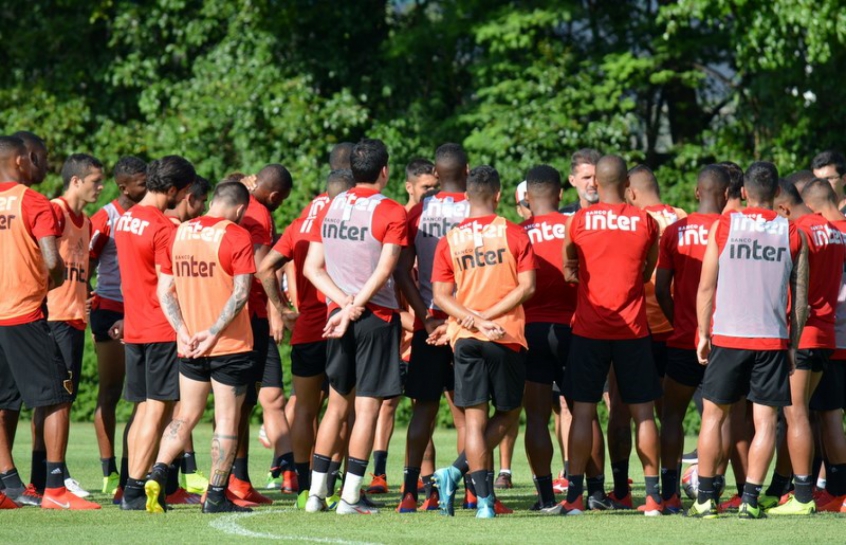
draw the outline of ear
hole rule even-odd
[[[783,202],[778,202],[775,206],[775,211],[780,215],[784,217],[789,219],[791,214],[791,210],[789,206],[788,206]]]
[[[563,188],[559,190],[559,196],[558,194],[559,201],[563,199]]]
[[[699,201],[701,200],[701,196],[700,191],[698,187],[696,187],[695,192],[695,197],[697,201]]]
[[[630,188],[630,177],[628,176],[626,176],[625,186],[626,188]]]
[[[744,201],[748,200],[746,189],[745,187],[741,187],[741,199]]]

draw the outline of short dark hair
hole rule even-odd
[[[96,158],[88,154],[80,153],[69,155],[65,161],[61,170],[61,175],[63,182],[63,189],[67,190],[73,177],[77,177],[81,179],[88,175],[92,169],[103,169],[103,164]]]
[[[293,185],[293,181],[292,176],[286,167],[280,164],[268,164],[260,170],[257,176],[262,183],[269,184],[268,189],[271,191],[278,191],[280,192],[292,189]]]
[[[812,200],[819,202],[826,200],[835,205],[838,205],[838,198],[831,184],[826,180],[818,178],[815,178],[806,184],[802,192],[803,200],[809,202]]]
[[[811,169],[814,170],[820,169],[833,164],[839,176],[846,174],[846,158],[839,152],[831,150],[827,150],[820,153],[814,157],[811,163]]]
[[[468,157],[465,151],[461,145],[456,143],[446,143],[441,145],[436,149],[435,156],[435,162],[446,165],[464,167],[468,164]]]
[[[235,182],[239,182],[248,175],[244,173],[236,171],[228,174],[221,179],[219,183]]]
[[[744,185],[744,174],[742,168],[736,163],[729,161],[725,161],[716,164],[724,169],[729,177],[729,185],[727,195],[729,199],[740,199],[742,196],[741,189]]]
[[[157,160],[152,161],[147,168],[147,180],[146,182],[147,190],[154,193],[165,193],[172,187],[181,190],[191,184],[196,177],[196,172],[192,164],[182,156],[170,155]]]
[[[707,180],[712,180],[725,188],[730,186],[731,180],[728,170],[720,164],[709,164],[700,170],[697,177],[697,182]]]
[[[415,158],[406,165],[406,175],[407,179],[419,177],[423,175],[433,175],[435,171],[434,167],[434,163],[427,159],[419,158]]]
[[[660,187],[656,176],[655,175],[653,170],[648,166],[644,164],[639,164],[629,169],[628,174],[629,178],[635,175],[640,174],[646,176],[648,185],[652,187],[647,187],[647,190],[651,189],[655,194],[660,195]]]
[[[499,175],[496,169],[488,165],[481,165],[471,170],[467,181],[467,195],[471,198],[478,198],[487,199],[492,197],[501,190],[501,183]]]
[[[20,138],[13,136],[0,136],[0,155],[5,156],[3,157],[12,155],[19,156],[27,154],[24,142]]]
[[[591,148],[584,148],[576,151],[571,157],[570,170],[570,174],[574,174],[577,167],[583,164],[596,165],[603,155],[598,150]]]
[[[331,171],[327,178],[326,187],[327,193],[338,195],[336,194],[346,191],[355,187],[355,182],[352,173],[350,169],[336,169]]]
[[[785,179],[779,179],[779,185],[780,191],[777,199],[789,202],[790,204],[795,205],[802,204],[803,201],[798,190],[794,184]]]
[[[231,182],[220,182],[215,188],[213,195],[213,200],[229,206],[235,206],[244,205],[249,204],[250,194],[246,187],[241,183],[237,181]]]
[[[33,146],[43,148],[46,152],[46,144],[43,139],[34,133],[26,130],[22,130],[14,133],[12,136],[18,138],[24,143],[25,147]]]
[[[116,180],[120,178],[134,176],[142,173],[146,174],[147,164],[139,158],[132,156],[125,156],[120,158],[113,168],[113,175]]]
[[[533,167],[529,170],[526,176],[527,187],[527,191],[535,191],[548,192],[551,194],[558,195],[562,186],[560,172],[550,165],[542,164]]]
[[[350,169],[350,155],[353,148],[354,144],[350,142],[341,142],[334,146],[330,152],[329,157],[329,165],[332,170],[343,169]]]
[[[382,169],[388,165],[389,156],[387,148],[381,140],[375,139],[364,138],[352,148],[350,159],[350,166],[354,179],[356,183],[373,183],[377,180]]]
[[[746,190],[747,196],[759,201],[773,201],[779,185],[779,177],[777,168],[772,162],[759,161],[751,164],[744,174],[744,182],[743,186]]]
[[[192,183],[189,188],[189,194],[196,199],[199,199],[203,197],[208,195],[212,188],[210,182],[205,178],[201,176],[197,175]]]

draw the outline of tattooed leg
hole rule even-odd
[[[212,439],[211,448],[212,463],[210,481],[210,486],[225,486],[228,481],[230,471],[235,458],[238,441],[238,426],[241,406],[245,397],[247,386],[228,386],[212,380],[212,387],[214,392],[215,410],[215,432]]]
[[[192,380],[180,375],[180,396],[179,411],[165,428],[161,436],[161,441],[156,462],[169,464],[173,462],[185,448],[192,431],[202,416],[210,390],[210,383]]]

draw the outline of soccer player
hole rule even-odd
[[[176,227],[164,214],[165,210],[174,208],[184,196],[196,175],[193,165],[180,156],[168,156],[148,164],[146,180],[147,192],[143,199],[120,217],[114,228],[125,306],[123,339],[126,353],[126,401],[138,404],[128,438],[129,454],[129,476],[121,502],[122,510],[146,510],[146,501],[144,489],[145,478],[153,462],[162,429],[170,419],[173,405],[179,398],[176,336],[187,337],[187,331],[175,332],[165,316],[155,293],[160,269],[168,265],[168,253]]]
[[[807,248],[803,236],[793,224],[773,211],[773,202],[779,190],[777,169],[772,163],[755,162],[745,171],[743,191],[748,207],[742,211],[724,214],[709,232],[697,297],[698,346],[697,354],[700,364],[707,365],[703,381],[704,412],[698,444],[699,462],[698,500],[688,512],[693,516],[711,518],[716,517],[714,479],[716,467],[722,451],[721,427],[732,404],[748,392],[747,399],[752,402],[755,433],[749,452],[749,466],[739,511],[740,518],[759,518],[764,514],[758,500],[764,477],[773,455],[778,407],[790,406],[790,389],[789,376],[808,311],[807,286],[808,271]]]
[[[340,450],[339,432],[354,403],[356,419],[350,433],[346,476],[340,502],[337,507],[337,514],[369,514],[377,511],[360,501],[359,491],[371,452],[375,427],[382,401],[401,394],[399,355],[400,325],[397,300],[392,276],[402,247],[407,245],[406,213],[402,206],[380,194],[388,182],[388,151],[380,140],[363,139],[352,149],[350,161],[356,187],[338,196],[322,210],[316,221],[319,231],[312,231],[308,238],[310,244],[304,267],[304,276],[331,301],[331,314],[323,332],[328,339],[326,372],[330,383],[329,403],[319,428],[314,451],[310,494],[306,504],[307,513],[326,510],[328,471],[331,457]]]
[[[97,285],[91,301],[90,322],[98,365],[98,392],[94,418],[103,476],[103,493],[116,495],[115,500],[119,503],[128,478],[128,457],[127,438],[134,416],[134,411],[125,427],[123,437],[123,453],[119,475],[117,471],[115,455],[115,411],[122,392],[125,374],[124,347],[121,341],[123,332],[124,308],[114,231],[117,221],[130,208],[140,201],[146,193],[146,163],[135,157],[128,156],[120,158],[114,167],[113,176],[119,191],[118,197],[91,216],[90,269],[96,269]]]
[[[836,308],[835,339],[836,349],[828,366],[824,369],[822,377],[809,405],[816,413],[825,456],[826,470],[826,483],[824,493],[816,498],[818,512],[846,512],[846,435],[843,428],[843,409],[846,405],[846,325],[846,292],[841,285]],[[808,183],[802,193],[803,200],[814,212],[820,214],[837,228],[842,237],[846,237],[846,217],[838,208],[839,200],[828,180],[816,179]],[[776,496],[781,493],[789,477],[773,474],[773,482],[765,494]],[[815,455],[822,458],[822,452]]]
[[[413,207],[408,215],[409,246],[402,251],[397,269],[396,279],[414,313],[415,319],[408,373],[405,385],[405,395],[413,400],[412,413],[407,432],[404,494],[397,511],[404,513],[416,511],[418,502],[417,481],[425,462],[425,451],[431,439],[443,391],[454,391],[453,357],[451,347],[430,345],[425,340],[448,317],[435,305],[432,284],[432,273],[437,244],[449,231],[467,217],[469,206],[465,198],[467,170],[467,155],[459,145],[445,144],[435,152],[441,188],[438,192],[425,196],[422,202]],[[437,498],[430,500],[431,488],[429,483],[425,510],[436,508]],[[424,482],[431,483],[432,471],[424,473]],[[415,262],[417,266],[417,283],[412,279]]]
[[[280,316],[275,308],[269,308],[267,296],[257,276],[252,284],[248,306],[254,341],[255,363],[254,376],[247,391],[241,416],[238,447],[230,480],[229,489],[241,505],[269,504],[273,501],[259,493],[252,485],[248,470],[249,438],[249,418],[257,402],[261,404],[267,437],[274,450],[269,480],[275,479],[284,472],[288,472],[288,482],[294,473],[293,449],[287,420],[284,411],[284,395],[281,362],[276,343],[281,342],[284,331],[284,320],[291,320],[294,315],[290,311]],[[275,225],[271,214],[288,198],[293,186],[291,174],[283,165],[271,164],[262,168],[257,174],[249,205],[241,224],[251,235],[257,269],[272,246],[276,236]],[[272,338],[274,346],[269,345]]]
[[[521,412],[525,374],[525,316],[522,304],[533,295],[535,288],[535,258],[528,237],[522,228],[496,215],[501,187],[498,171],[484,164],[471,170],[467,183],[468,217],[438,242],[432,276],[435,303],[449,316],[447,335],[454,352],[455,382],[455,404],[465,410],[465,451],[452,466],[436,471],[434,478],[440,491],[440,507],[445,514],[452,515],[455,490],[459,478],[466,473],[473,480],[477,501],[476,518],[495,518],[492,451]],[[495,409],[493,416],[488,416],[491,399]]]
[[[530,219],[533,214],[528,202],[527,197],[528,189],[526,180],[519,183],[515,191],[516,210],[518,215],[523,221]]]
[[[56,346],[55,356],[57,363],[66,367],[70,379],[64,386],[70,390],[74,402],[77,397],[84,349],[84,333],[87,326],[90,271],[88,251],[91,233],[90,221],[83,210],[86,205],[96,202],[102,187],[103,174],[102,165],[96,158],[85,154],[73,154],[65,161],[61,172],[64,189],[63,196],[51,201],[56,215],[58,228],[62,233],[58,240],[59,254],[65,264],[65,281],[62,286],[47,292],[48,320]],[[66,473],[65,485],[72,493],[85,498],[90,494]],[[41,474],[38,483],[32,479],[37,489],[42,488],[46,477],[43,457],[38,464],[33,464],[33,475],[39,469]],[[43,415],[39,409],[32,419],[40,421]]]
[[[198,175],[190,186],[183,200],[172,210],[167,210],[164,214],[168,217],[178,226],[182,223],[201,216],[205,211],[208,194],[211,190],[211,186],[208,180]]]
[[[179,412],[163,432],[155,464],[145,485],[147,512],[163,513],[165,509],[163,492],[170,465],[185,448],[193,429],[202,417],[210,390],[214,392],[215,429],[211,444],[212,464],[209,488],[202,509],[202,513],[240,512],[252,510],[234,504],[225,496],[238,439],[239,413],[251,378],[253,338],[246,303],[256,267],[249,233],[238,225],[248,206],[251,195],[241,183],[231,182],[216,186],[208,215],[181,223],[177,230],[172,247],[168,252],[169,262],[161,267],[157,290],[161,306],[174,330],[188,333],[178,338],[180,358],[179,366],[180,402]]]
[[[814,444],[809,417],[809,403],[835,348],[835,310],[841,285],[846,254],[838,228],[820,215],[813,212],[803,201],[794,184],[783,179],[774,202],[775,209],[782,216],[790,220],[804,233],[808,249],[808,300],[810,311],[795,356],[795,369],[790,378],[791,404],[783,409],[787,425],[786,445],[789,456],[794,477],[795,492],[785,504],[775,507],[779,498],[763,496],[760,503],[764,507],[774,507],[767,512],[773,515],[801,515],[815,512],[816,508],[812,494],[812,464]]]
[[[730,183],[727,195],[728,199],[725,207],[723,213],[742,210],[744,206],[742,192],[744,178],[744,174],[742,168],[734,162],[726,161],[718,164],[727,171],[730,179]]]
[[[827,180],[831,185],[840,201],[838,206],[842,212],[846,207],[846,199],[844,196],[844,184],[846,184],[846,159],[841,153],[829,150],[816,155],[813,159],[810,166],[815,177]]]
[[[700,171],[697,178],[696,195],[699,205],[696,212],[668,227],[661,239],[654,293],[664,313],[673,326],[672,333],[666,342],[667,358],[666,374],[663,381],[664,397],[661,419],[661,451],[662,455],[661,484],[665,513],[677,513],[681,511],[679,492],[679,468],[684,443],[683,422],[689,404],[704,375],[704,369],[696,359],[696,298],[703,258],[708,240],[707,234],[725,206],[730,182],[727,171],[718,165],[709,165]]]
[[[6,425],[0,427],[0,477],[4,485],[3,494],[17,505],[40,505],[45,509],[100,509],[99,505],[79,498],[68,491],[64,483],[64,464],[69,426],[69,415],[72,393],[64,387],[71,378],[63,364],[58,363],[54,357],[55,346],[42,309],[49,288],[59,288],[64,280],[64,265],[57,248],[56,237],[60,234],[50,202],[43,196],[29,189],[20,180],[32,180],[36,168],[22,140],[12,137],[0,137],[0,179],[5,180],[0,186],[0,242],[6,261],[0,271],[0,289],[4,294],[0,308],[0,418]],[[43,497],[39,498],[32,487],[24,486],[15,468],[12,453],[15,430],[9,423],[17,423],[22,403],[31,408],[43,411],[47,477]]]
[[[29,173],[22,182],[25,185],[30,186],[42,183],[46,177],[48,166],[48,156],[46,144],[39,136],[29,131],[18,131],[11,136],[19,139],[23,142],[33,168],[30,169]]]
[[[525,446],[535,479],[535,484],[540,497],[538,507],[542,512],[556,508],[551,469],[553,446],[549,435],[548,424],[552,409],[552,382],[563,384],[563,375],[569,348],[571,330],[570,325],[576,303],[576,288],[564,280],[562,255],[567,217],[558,211],[562,189],[559,171],[550,166],[540,165],[530,169],[527,175],[527,203],[534,216],[520,224],[527,232],[537,260],[536,287],[534,296],[523,304],[526,316],[525,334],[528,346],[524,400],[526,415]]]
[[[596,165],[601,157],[601,153],[594,149],[586,148],[577,151],[572,155],[570,165],[569,183],[576,188],[579,200],[561,208],[560,212],[566,215],[571,215],[580,210],[588,207],[599,202],[595,173]]]
[[[567,222],[565,247],[565,278],[579,285],[567,368],[564,377],[564,395],[571,401],[572,421],[569,440],[571,476],[567,496],[561,507],[561,514],[580,514],[584,511],[583,501],[584,473],[592,443],[591,423],[596,404],[601,398],[605,380],[612,362],[623,402],[627,404],[637,431],[637,450],[642,463],[646,484],[646,516],[660,515],[663,508],[658,485],[659,441],[654,419],[654,401],[662,394],[652,355],[643,294],[645,284],[651,277],[658,255],[658,227],[649,214],[625,203],[624,195],[628,182],[625,160],[617,156],[605,156],[596,164],[596,183],[600,199],[599,203],[576,213]]]
[[[329,159],[329,165],[331,170],[337,170],[350,169],[350,157],[354,144],[350,142],[342,142],[337,144],[336,144],[330,152]]]
[[[394,428],[395,413],[401,398],[397,397],[383,401],[376,427],[373,452],[374,466],[373,478],[367,490],[368,494],[388,493],[388,488],[386,473],[386,468],[388,453],[388,447]],[[408,212],[413,208],[430,192],[438,186],[438,180],[435,174],[434,165],[431,161],[424,159],[414,159],[405,166],[406,177],[405,188],[409,198],[404,208]],[[410,352],[412,337],[412,331],[407,331],[403,328],[400,352],[406,358],[406,351]],[[414,315],[408,312],[406,301],[401,301],[403,309],[400,314],[402,323],[410,323],[413,329]],[[418,483],[412,485],[416,488]]]
[[[310,486],[310,461],[315,438],[314,425],[320,410],[327,363],[326,339],[322,336],[327,314],[325,296],[317,290],[303,274],[303,269],[310,242],[305,238],[316,226],[315,222],[302,217],[295,220],[286,228],[282,236],[259,265],[257,276],[261,281],[269,300],[281,314],[286,308],[277,273],[286,263],[293,262],[295,266],[297,320],[291,339],[291,364],[293,388],[297,395],[297,405],[291,424],[294,460],[297,477],[298,507],[304,509]],[[339,194],[355,187],[351,172],[347,170],[333,170],[327,180],[326,195],[330,202]]]

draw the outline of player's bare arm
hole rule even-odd
[[[316,288],[330,299],[343,306],[352,302],[352,297],[344,292],[337,286],[328,273],[325,268],[325,257],[322,243],[318,242],[310,242],[307,256],[303,266],[303,274]]]
[[[192,351],[190,335],[186,328],[179,303],[176,296],[174,276],[158,271],[157,295],[163,312],[168,321],[177,333],[177,337],[178,349],[180,353],[187,355]]]
[[[792,368],[795,365],[793,355],[798,346],[809,313],[808,294],[809,267],[808,260],[808,247],[804,233],[800,229],[799,233],[801,242],[800,250],[794,260],[789,284],[792,304],[790,315],[790,335],[789,356]]]
[[[243,309],[247,301],[252,281],[252,274],[240,274],[233,278],[234,285],[233,292],[227,300],[218,318],[212,326],[206,330],[195,333],[190,343],[195,348],[186,356],[196,358],[205,355],[213,348],[219,339],[221,333],[229,326],[232,321]]]
[[[655,289],[656,298],[660,307],[670,323],[673,323],[674,317],[674,304],[671,292],[672,280],[674,275],[672,270],[666,269],[658,269],[656,274]]]
[[[650,281],[653,273],[657,264],[659,253],[659,240],[657,236],[647,253],[643,274],[643,282],[646,283]]]
[[[292,312],[290,308],[290,302],[282,290],[278,279],[277,272],[283,268],[289,261],[289,259],[275,250],[271,249],[257,267],[256,277],[260,280],[269,300],[278,313],[284,318],[288,314]]]
[[[394,278],[401,292],[408,302],[415,315],[421,318],[426,329],[427,333],[431,334],[434,330],[443,321],[432,317],[428,316],[428,310],[421,296],[417,285],[413,279],[412,273],[416,256],[416,251],[415,246],[411,245],[402,249],[394,274]]]
[[[565,280],[570,283],[578,283],[578,265],[579,265],[577,249],[570,236],[570,231],[574,216],[570,216],[566,222],[564,243],[563,248],[563,270]]]
[[[38,239],[38,244],[46,267],[47,267],[49,278],[49,289],[53,289],[62,285],[64,281],[65,271],[64,262],[59,254],[56,242],[56,237],[52,236],[47,236]]]
[[[710,341],[711,331],[711,322],[719,268],[719,252],[716,240],[717,222],[711,228],[702,267],[696,305],[699,336],[697,351],[697,356],[701,364],[707,365],[711,347]]]

